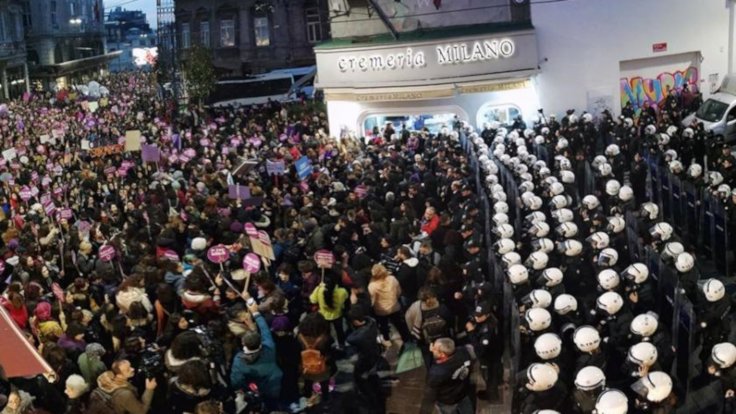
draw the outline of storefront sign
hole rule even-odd
[[[323,88],[393,86],[406,86],[407,80],[415,85],[436,85],[443,81],[447,82],[468,81],[470,77],[480,80],[496,73],[505,73],[517,71],[536,71],[538,60],[536,36],[534,30],[524,30],[498,35],[489,34],[484,36],[446,38],[439,41],[422,41],[402,43],[370,44],[363,46],[343,48],[315,47],[318,70],[318,87]]]

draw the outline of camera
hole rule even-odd
[[[140,369],[147,379],[154,378],[159,376],[165,373],[165,367],[162,354],[156,345],[150,345],[142,352]]]

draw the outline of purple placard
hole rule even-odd
[[[252,253],[248,253],[244,258],[242,263],[244,270],[250,273],[257,273],[260,269],[260,265],[261,263],[259,258],[256,254]]]
[[[40,200],[42,204],[49,202],[51,200],[51,196],[49,193],[45,193],[41,195]],[[60,192],[63,191],[61,188],[56,188],[58,189],[54,189],[54,191],[59,190]]]
[[[219,244],[209,248],[207,252],[207,258],[212,262],[216,264],[221,264],[228,260],[229,256],[229,252],[226,246],[222,245],[223,244]]]
[[[228,186],[228,195],[230,199],[238,199],[245,200],[250,198],[250,191],[249,187],[235,184]]]
[[[66,208],[61,210],[60,215],[61,219],[65,219],[68,220],[72,218],[73,216],[73,211],[70,209]]]
[[[32,198],[32,194],[30,189],[27,187],[23,187],[20,191],[20,198],[25,202],[26,202]]]
[[[101,246],[99,249],[98,255],[100,259],[106,262],[108,262],[112,261],[115,256],[116,252],[114,247],[106,244],[106,245]]]
[[[111,176],[111,175],[115,174],[116,170],[117,169],[113,166],[112,166],[110,167],[109,167],[104,170],[104,174],[107,176]]]
[[[161,157],[161,153],[158,147],[154,145],[148,145],[144,144],[141,149],[142,162],[154,163],[158,163]]]
[[[266,164],[267,172],[270,175],[283,175],[285,172],[285,164],[283,160],[272,161],[268,160]]]
[[[38,172],[34,171],[31,173],[31,177],[32,181],[36,182],[38,180],[39,176]]]
[[[52,200],[47,201],[49,202],[43,203],[42,202],[44,210],[47,215],[51,216],[54,211],[55,211],[56,207]]]

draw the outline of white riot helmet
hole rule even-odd
[[[605,248],[598,254],[596,262],[598,266],[605,267],[610,267],[615,266],[618,261],[619,256],[617,251],[612,248]]]
[[[553,196],[562,195],[565,191],[565,189],[563,184],[559,182],[555,182],[550,185],[549,190],[550,194]]]
[[[558,379],[558,371],[550,365],[545,363],[532,363],[527,369],[526,375],[527,379],[526,388],[532,391],[537,392],[546,391],[554,387]]]
[[[509,278],[510,284],[516,285],[524,283],[528,281],[528,270],[523,265],[519,264],[515,264],[510,266],[507,272]]]
[[[498,202],[501,201],[505,202],[507,199],[505,192],[501,191],[499,192],[492,193],[492,197],[494,201]]]
[[[708,302],[716,302],[722,299],[725,295],[725,287],[723,283],[719,280],[714,278],[710,278],[705,281],[702,285],[702,290]]]
[[[542,273],[542,277],[544,278],[546,287],[553,287],[559,285],[562,281],[564,276],[560,269],[555,267],[545,269]]]
[[[509,218],[507,214],[503,213],[497,213],[495,214],[494,214],[492,219],[495,225],[497,226],[503,224],[508,224],[509,222]]]
[[[728,369],[736,363],[736,345],[729,342],[725,342],[714,345],[711,352],[711,359],[717,364],[719,368],[724,369]]]
[[[562,195],[556,195],[554,196],[553,196],[549,204],[550,204],[550,208],[555,210],[567,207],[568,205],[568,200],[566,196]]]
[[[574,221],[574,214],[571,209],[566,208],[563,208],[552,211],[551,214],[553,219],[560,223],[565,223]]]
[[[655,371],[649,373],[636,382],[631,387],[637,394],[651,402],[657,403],[665,400],[670,394],[672,392],[673,384],[672,380],[668,374],[660,371]]]
[[[612,167],[608,162],[601,164],[598,169],[600,174],[602,177],[606,177],[612,174]]]
[[[695,262],[694,257],[689,253],[685,252],[680,254],[679,254],[675,260],[675,266],[679,273],[683,273],[688,272],[693,269]]]
[[[659,145],[663,147],[669,144],[670,140],[670,136],[664,133],[660,133],[658,136],[657,140]]]
[[[597,398],[595,406],[595,414],[627,414],[628,410],[628,400],[625,394],[619,390],[610,388],[611,389],[605,389]]]
[[[684,247],[681,243],[677,242],[668,242],[665,246],[661,254],[662,259],[667,262],[670,263],[675,260],[678,256],[684,252]]]
[[[676,151],[672,149],[670,149],[664,152],[665,158],[665,160],[669,162],[669,161],[676,160],[678,157],[678,155]]]
[[[567,139],[563,137],[560,137],[557,142],[556,147],[557,150],[559,151],[564,149],[568,147],[569,144]]]
[[[577,311],[578,305],[577,301],[575,297],[569,294],[560,294],[555,298],[553,306],[555,312],[559,315],[565,315],[571,312]]]
[[[624,218],[620,216],[613,216],[608,218],[608,224],[607,229],[614,234],[618,234],[625,230],[626,224]]]
[[[684,129],[682,134],[684,138],[692,138],[694,135],[694,131],[693,129],[688,127]]]
[[[593,210],[599,207],[600,203],[597,197],[593,195],[586,195],[582,200],[582,205],[588,210]]]
[[[576,388],[583,391],[591,391],[596,389],[605,387],[605,383],[606,379],[605,375],[601,369],[595,366],[586,366],[579,371],[576,375],[574,382]]]
[[[634,317],[630,324],[630,332],[635,335],[639,336],[643,338],[648,338],[655,334],[658,327],[658,317],[655,313],[651,312],[647,312]]]
[[[698,178],[702,175],[703,171],[703,167],[699,164],[695,163],[692,163],[688,168],[687,172],[688,176],[694,179]]]
[[[628,117],[625,117],[623,121],[623,125],[627,128],[629,128],[633,127],[633,119]]]
[[[509,224],[501,224],[503,225],[495,226],[493,230],[494,234],[500,238],[512,238],[514,234],[514,230],[512,226]]]
[[[552,298],[551,294],[547,291],[542,289],[533,289],[527,296],[523,302],[530,304],[532,308],[538,308],[545,309],[549,307],[552,303]]]
[[[535,270],[541,270],[547,267],[548,259],[548,255],[543,252],[532,252],[524,263],[527,267],[533,268],[531,269]]]
[[[655,132],[656,134],[656,128],[654,125],[650,124],[645,127],[644,132],[647,135],[653,135]]]
[[[591,167],[594,169],[599,169],[599,167],[603,164],[607,162],[606,156],[602,155],[597,155],[597,157],[596,155],[591,163]]]
[[[545,139],[544,136],[541,135],[537,135],[534,140],[535,144],[539,145],[543,145],[545,143]]]
[[[620,182],[618,180],[612,179],[606,182],[605,190],[607,195],[612,196],[616,196],[620,190],[621,186]]]
[[[533,251],[538,252],[551,253],[554,249],[554,244],[552,240],[548,238],[540,238],[532,241],[532,247]]]
[[[504,266],[508,269],[509,269],[514,265],[521,264],[521,256],[517,253],[515,251],[511,251],[502,255],[502,262]]]
[[[659,212],[659,207],[654,203],[650,202],[647,202],[643,203],[640,210],[643,216],[647,217],[651,220],[653,220],[657,219]]]
[[[541,221],[534,224],[529,228],[528,233],[538,238],[545,237],[549,234],[550,228],[546,222]]]
[[[529,214],[525,217],[525,221],[529,223],[534,224],[540,222],[544,222],[546,221],[546,217],[544,213],[537,211],[536,211]]]
[[[530,210],[538,210],[542,207],[543,203],[542,199],[537,196],[533,196],[530,200],[527,206]]]
[[[612,157],[619,155],[620,151],[620,149],[618,145],[614,144],[609,144],[606,148],[605,152],[607,156]]]
[[[610,239],[607,233],[603,232],[597,232],[590,235],[586,240],[590,245],[593,249],[600,250],[604,249],[608,247],[610,242]]]
[[[583,122],[584,123],[589,123],[593,121],[593,117],[592,114],[588,113],[584,113],[581,117],[581,119]]]
[[[626,358],[631,362],[643,367],[650,367],[657,361],[658,353],[657,348],[652,344],[648,342],[640,342],[630,347]]]
[[[561,172],[560,170],[560,179],[562,183],[567,184],[571,184],[575,182],[575,174],[571,171],[566,170],[562,170]]]
[[[566,240],[559,245],[558,249],[568,257],[574,257],[580,255],[583,249],[583,245],[579,241],[572,239],[568,239],[570,240]]]
[[[684,168],[681,161],[677,160],[674,160],[669,163],[669,169],[671,173],[676,174],[681,174],[684,169]]]
[[[638,284],[644,283],[648,279],[649,273],[648,267],[642,263],[633,263],[623,270],[622,276],[628,280]]]
[[[502,213],[507,214],[509,210],[508,204],[504,201],[499,201],[495,203],[494,202],[493,208],[494,206],[494,212],[497,213]]]
[[[618,193],[618,196],[621,201],[626,202],[632,200],[634,196],[633,190],[630,186],[626,185],[622,185]]]
[[[619,286],[620,280],[619,276],[614,270],[610,269],[605,269],[598,273],[597,278],[598,283],[603,290],[609,291],[615,289]]]
[[[496,249],[497,254],[504,255],[515,250],[515,244],[512,239],[506,238],[502,238],[495,243]]]
[[[663,241],[667,241],[672,236],[673,230],[672,226],[668,223],[664,222],[661,222],[656,224],[650,228],[650,235],[656,239]]]
[[[708,182],[710,186],[716,186],[720,185],[723,181],[723,177],[721,173],[717,171],[712,171],[708,173]]]
[[[520,193],[532,192],[534,189],[534,184],[530,181],[525,181],[520,184],[518,188]]]
[[[623,306],[624,302],[622,297],[618,293],[614,292],[605,292],[598,297],[596,301],[596,305],[597,309],[605,312],[609,315],[614,315],[618,313]]]
[[[573,222],[565,222],[556,227],[556,233],[561,236],[565,238],[571,238],[577,235],[578,231],[577,225]]]
[[[666,133],[671,136],[675,135],[677,133],[678,129],[676,126],[672,125],[671,125],[666,128]]]
[[[573,341],[578,349],[582,352],[585,352],[589,353],[594,351],[599,348],[601,341],[599,332],[591,326],[587,325],[583,325],[576,329],[573,334]]]
[[[538,332],[546,329],[550,327],[551,321],[551,315],[546,309],[542,308],[531,308],[526,311],[524,317],[531,331]]]
[[[488,174],[490,175],[487,175],[485,181],[486,181],[486,185],[489,186],[496,184],[498,184],[499,181],[497,176],[492,174]]]
[[[553,333],[544,333],[537,338],[534,343],[534,346],[537,356],[543,360],[548,360],[556,358],[561,354],[562,342],[559,336]]]

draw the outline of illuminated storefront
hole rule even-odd
[[[420,123],[415,125],[431,124],[447,119],[448,115],[454,115],[475,125],[494,120],[509,124],[517,114],[529,119],[534,117],[539,106],[535,85],[535,75],[538,70],[537,40],[533,27],[517,25],[507,31],[489,31],[486,26],[451,28],[407,36],[400,39],[374,39],[361,43],[337,40],[315,47],[318,70],[317,88],[324,90],[331,130],[335,136],[352,131],[363,137],[380,123],[400,116]]]

